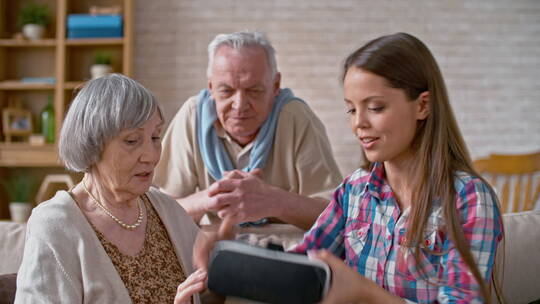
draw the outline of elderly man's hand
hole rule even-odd
[[[265,217],[277,217],[280,213],[279,202],[279,194],[284,191],[266,183],[259,178],[261,171],[257,169],[252,172],[248,173],[237,170],[226,173],[223,178],[212,185],[208,190],[208,196],[216,201],[215,205],[220,207],[217,213],[220,218],[230,217],[234,218],[239,222],[253,221]]]
[[[197,223],[205,213],[210,211],[216,213],[222,211],[220,217],[222,218],[227,215],[232,215],[236,217],[236,214],[232,214],[230,211],[232,207],[236,207],[239,203],[246,202],[240,198],[242,197],[235,197],[236,194],[245,192],[245,186],[238,191],[234,192],[235,188],[233,181],[239,182],[244,185],[246,183],[239,181],[249,177],[259,177],[263,172],[257,168],[250,173],[246,173],[238,170],[229,171],[224,173],[222,179],[212,184],[209,188],[195,193],[185,198],[177,198],[177,200],[190,215],[191,215]],[[238,218],[239,222],[243,221],[244,216]],[[257,179],[264,186],[268,186],[261,181]],[[228,210],[224,214],[222,210]],[[264,217],[267,215],[264,215],[256,219]],[[222,195],[224,194],[231,194],[229,195]]]
[[[305,196],[293,192],[289,192],[273,185],[268,184],[260,179],[262,171],[257,169],[248,173],[237,170],[226,172],[222,179],[211,185],[208,189],[201,191],[205,196],[205,200],[203,204],[205,211],[215,211],[220,218],[229,217],[235,218],[236,223],[255,221],[267,217],[274,217],[286,223],[291,224],[303,229],[309,229],[320,214],[328,204],[327,200]],[[192,205],[201,201],[193,200]]]
[[[230,190],[225,189],[221,181],[225,180],[238,179],[243,179],[251,173],[247,173],[237,170],[232,171],[224,172],[223,177],[221,180],[214,183],[208,188],[205,190],[201,191],[190,197],[191,200],[201,201],[202,210],[203,212],[210,211],[217,212],[222,209],[228,207],[231,202],[216,195],[216,194],[230,192]],[[263,173],[260,169],[255,169],[251,174],[259,176]]]

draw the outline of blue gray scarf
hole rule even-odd
[[[217,114],[214,101],[209,90],[205,89],[198,94],[196,128],[197,138],[202,157],[206,168],[209,173],[216,181],[221,179],[223,172],[230,171],[235,169],[223,144],[219,139],[214,128],[214,124],[217,119]],[[302,99],[296,98],[290,89],[281,89],[279,93],[276,97],[270,114],[262,125],[256,137],[250,153],[250,160],[248,166],[241,170],[245,172],[249,172],[256,168],[263,168],[272,148],[276,128],[280,112],[283,106],[294,99],[305,103]]]

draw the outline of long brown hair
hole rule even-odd
[[[422,92],[428,91],[430,95],[430,111],[427,118],[419,122],[412,145],[416,160],[413,183],[411,211],[406,238],[407,246],[414,247],[416,262],[420,265],[420,248],[422,244],[423,233],[435,199],[440,199],[443,204],[444,216],[447,232],[481,288],[481,292],[486,302],[491,303],[490,293],[474,260],[460,224],[460,220],[456,206],[456,196],[454,186],[455,171],[463,171],[480,178],[473,168],[469,154],[450,105],[446,87],[439,68],[433,56],[425,44],[411,34],[397,33],[392,35],[384,36],[371,41],[347,57],[343,66],[342,82],[344,81],[347,71],[352,67],[360,68],[385,78],[391,87],[403,90],[409,100],[416,100]],[[372,164],[368,162],[365,169],[371,169]]]

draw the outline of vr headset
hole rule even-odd
[[[320,261],[310,259],[304,255],[289,253],[253,246],[237,241],[218,241],[212,252],[209,260],[208,289],[222,296],[233,296],[265,303],[316,303],[321,301],[328,291],[331,277],[329,266]]]

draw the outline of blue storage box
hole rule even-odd
[[[99,15],[95,16],[87,14],[69,14],[67,20],[67,38],[95,38],[118,37],[123,37],[123,30],[122,15]]]

